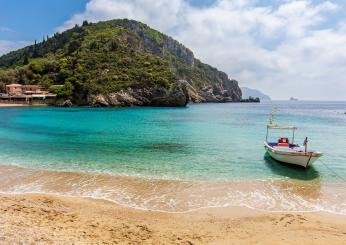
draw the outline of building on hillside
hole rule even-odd
[[[8,84],[10,85],[6,85],[6,91],[8,95],[11,95],[22,94],[22,85],[20,84]]]
[[[42,91],[40,86],[36,85],[30,85],[12,84],[8,84],[10,85],[6,85],[6,94],[0,94],[0,102],[5,102],[9,103],[13,102],[26,103],[30,104],[33,103],[50,103],[54,101],[56,97],[56,94],[49,93],[48,91],[43,90]]]
[[[23,85],[22,88],[22,93],[25,94],[40,94],[45,91],[41,91],[41,88],[37,85]]]
[[[26,94],[41,94],[47,91],[41,91],[41,90],[40,86],[36,85],[30,85],[12,84],[8,84],[10,85],[6,85],[6,88],[7,94],[11,95]]]

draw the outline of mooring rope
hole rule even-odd
[[[346,178],[342,176],[341,176],[334,170],[328,166],[325,162],[320,159],[318,159],[326,168],[341,180],[346,183]]]

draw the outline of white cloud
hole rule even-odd
[[[330,16],[345,9],[330,1],[294,0],[282,1],[273,5],[258,5],[262,1],[254,0],[219,0],[210,6],[201,8],[192,6],[183,0],[91,0],[86,6],[85,11],[74,16],[57,30],[61,31],[85,20],[95,21],[119,18],[127,18],[134,19],[144,22],[153,27],[176,38],[194,51],[198,58],[226,72],[233,78],[239,80],[241,85],[260,89],[269,94],[274,98],[287,98],[292,96],[304,99],[346,99],[346,83],[344,79],[346,75],[346,21],[332,24],[328,29],[322,25],[329,20]]]
[[[124,0],[92,0],[86,5],[86,9],[84,13],[74,15],[70,20],[66,21],[64,25],[57,30],[61,31],[74,26],[76,23],[81,24],[83,20],[96,21],[118,18],[126,18],[139,20],[151,25],[155,28],[166,31],[172,29],[180,22],[180,17],[186,16],[186,12],[190,6],[185,1],[181,0],[171,0],[173,1],[166,0],[162,1],[152,0],[136,0],[132,1]]]
[[[6,27],[0,26],[0,32],[8,32],[12,33],[15,32],[13,29]]]
[[[9,52],[13,50],[15,50],[26,46],[30,44],[29,42],[25,41],[16,41],[0,40],[0,56]]]

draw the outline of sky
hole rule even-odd
[[[173,37],[192,50],[197,58],[227,73],[229,77],[238,81],[240,86],[258,89],[276,99],[286,99],[294,97],[304,100],[346,100],[346,0],[180,0],[33,0],[29,1],[17,0],[0,0],[0,55],[32,43],[36,40],[41,41],[44,36],[63,31],[85,20],[94,22],[118,18],[127,18],[141,21],[156,29]]]

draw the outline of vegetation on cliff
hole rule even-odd
[[[4,84],[14,83],[27,84],[37,84],[56,93],[62,98],[70,99],[77,104],[88,104],[91,95],[107,95],[130,89],[145,89],[160,88],[171,91],[177,81],[185,80],[192,99],[196,102],[209,101],[208,97],[210,93],[215,96],[226,94],[229,101],[240,101],[241,93],[236,81],[228,79],[227,75],[208,65],[204,64],[195,58],[192,52],[181,44],[169,37],[150,28],[145,24],[131,20],[124,19],[101,22],[93,24],[85,21],[81,27],[77,25],[73,28],[45,39],[41,42],[7,54],[0,58],[0,81],[2,90]]]

